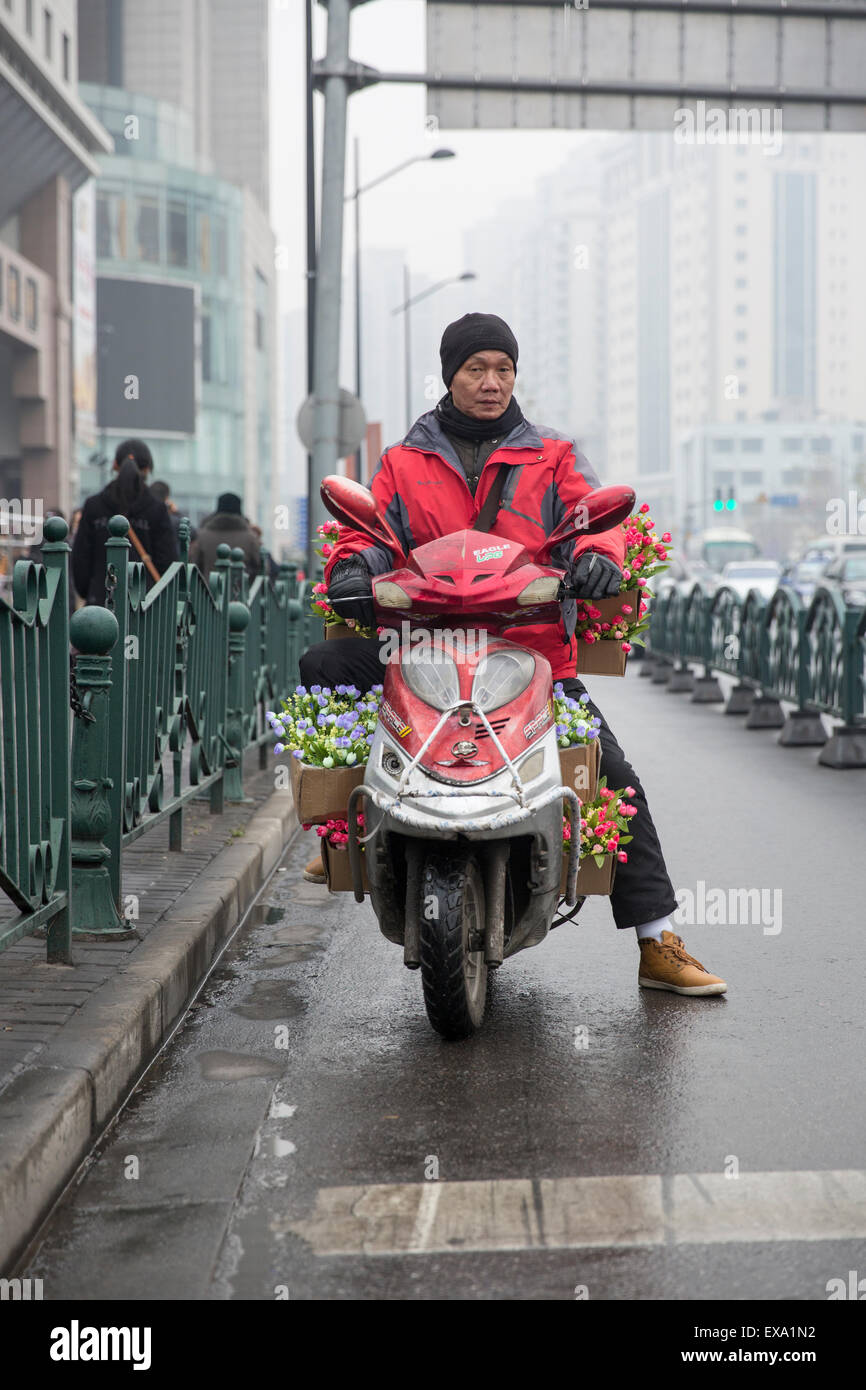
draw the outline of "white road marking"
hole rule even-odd
[[[666,1210],[660,1175],[525,1180],[521,1179],[376,1185],[319,1189],[311,1217],[294,1223],[280,1219],[276,1225],[305,1239],[317,1255],[395,1255],[455,1252],[775,1241],[812,1241],[866,1238],[866,1170],[742,1173],[735,1179],[720,1174],[674,1175],[669,1181],[670,1201]]]
[[[410,1253],[421,1253],[425,1251],[436,1218],[440,1195],[442,1190],[440,1183],[430,1181],[423,1186],[408,1249]]]

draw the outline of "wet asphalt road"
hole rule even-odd
[[[573,1299],[578,1285],[593,1299],[825,1299],[827,1280],[866,1266],[862,1202],[831,1180],[791,1176],[863,1168],[862,856],[866,775],[816,768],[816,750],[781,750],[770,733],[744,731],[740,722],[636,679],[596,680],[590,686],[645,782],[675,887],[780,889],[782,911],[763,921],[680,927],[688,948],[730,984],[727,996],[702,1000],[638,990],[635,935],[614,930],[605,899],[588,900],[577,922],[506,964],[493,983],[486,1027],[468,1043],[443,1044],[426,1023],[419,976],[403,969],[400,950],[380,937],[369,907],[300,881],[316,837],[300,836],[174,1040],[147,1077],[77,1185],[54,1213],[26,1273],[43,1278],[45,1299]],[[569,1199],[552,1179],[661,1177],[664,1212],[679,1211],[675,1174],[724,1175],[734,1168],[751,1196],[749,1174],[775,1173],[722,1234],[708,1178],[686,1236],[678,1215],[660,1230],[622,1214],[617,1183],[596,1244],[554,1233]],[[838,1219],[799,1227],[800,1184],[819,1181]],[[426,1197],[437,1184],[483,1183],[446,1222]],[[356,1215],[392,1197],[398,1206],[378,1226],[373,1255],[358,1237]],[[788,1193],[796,1219],[765,1237],[767,1193]],[[495,1249],[511,1196],[522,1208],[523,1234]],[[406,1253],[405,1212],[415,1228]]]

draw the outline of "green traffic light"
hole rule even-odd
[[[727,509],[731,511],[735,510],[737,506],[737,501],[733,498],[729,498],[727,502]]]
[[[713,504],[714,510],[719,511],[723,510],[723,503],[721,499],[716,499]]]

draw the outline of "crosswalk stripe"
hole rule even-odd
[[[422,1253],[426,1248],[435,1220],[442,1188],[438,1182],[430,1182],[425,1185],[420,1197],[415,1221],[408,1248],[410,1253]]]
[[[866,1237],[866,1170],[743,1172],[736,1178],[717,1173],[681,1174],[665,1180],[669,1197],[663,1202],[663,1180],[659,1174],[546,1179],[501,1179],[320,1188],[311,1217],[301,1221],[278,1220],[279,1227],[305,1239],[317,1255],[395,1255],[436,1253],[746,1242],[840,1240]]]

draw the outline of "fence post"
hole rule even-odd
[[[263,682],[266,690],[265,698],[269,707],[278,684],[280,661],[279,645],[283,640],[283,634],[271,630],[271,618],[279,596],[271,577],[269,552],[263,547],[260,592],[259,619],[258,666],[256,709],[256,733],[258,733],[258,692]],[[265,770],[268,764],[269,749],[267,743],[260,743],[258,750],[258,770]]]
[[[807,707],[810,693],[810,677],[808,655],[808,640],[806,632],[807,610],[798,598],[798,604],[796,612],[797,624],[798,659],[797,670],[797,708],[789,712],[777,741],[782,746],[823,746],[827,741],[827,735],[820,713]]]
[[[93,606],[79,609],[70,621],[70,639],[79,651],[74,674],[80,706],[73,728],[71,822],[72,933],[105,936],[129,935],[129,929],[118,913],[107,864],[111,852],[102,840],[112,816],[107,792],[112,789],[112,780],[107,776],[109,730],[108,723],[112,660],[109,654],[118,640],[118,620],[106,609]]]
[[[755,695],[743,726],[747,730],[784,728],[785,719],[780,702],[775,696],[766,694],[767,690],[771,688],[770,677],[768,616],[771,610],[770,603],[763,603],[759,612],[758,663],[758,684],[760,693]],[[749,594],[744,607],[749,608]]]
[[[191,615],[189,596],[189,582],[188,561],[190,524],[185,516],[179,523],[179,548],[183,567],[180,572],[176,613],[173,701],[177,712],[169,747],[172,753],[173,796],[180,797],[182,789],[183,746],[186,738],[188,693],[188,657]],[[180,803],[169,817],[169,849],[173,852],[183,852],[184,806]]]
[[[118,625],[116,651],[119,664],[115,664],[107,705],[107,748],[108,754],[107,773],[110,783],[107,794],[109,818],[104,839],[109,852],[107,867],[117,910],[122,915],[122,845],[126,792],[127,676],[127,640],[129,620],[128,596],[129,524],[127,517],[117,515],[109,519],[106,546],[106,609],[113,613]]]
[[[818,757],[819,764],[839,769],[866,768],[866,724],[863,720],[862,670],[863,656],[859,629],[865,624],[862,611],[846,607],[842,631],[842,655],[841,710],[843,726],[834,730]]]
[[[713,674],[712,661],[712,607],[710,599],[703,591],[694,588],[690,597],[690,604],[697,601],[700,621],[699,659],[703,666],[703,673],[695,677],[691,701],[697,703],[724,703],[724,695],[717,677]],[[688,627],[684,621],[683,628],[687,646],[688,636]]]
[[[242,802],[252,798],[245,798],[243,788],[243,761],[245,746],[245,716],[251,693],[245,689],[246,656],[246,639],[244,635],[250,620],[250,612],[246,603],[247,577],[242,549],[236,547],[230,551],[226,577],[229,586],[228,621],[229,628],[228,649],[228,676],[226,722],[225,732],[227,748],[224,777],[226,799],[233,802]]]
[[[60,516],[45,520],[43,531],[42,562],[49,576],[56,573],[57,585],[47,632],[47,646],[49,670],[49,688],[43,692],[43,698],[51,701],[52,713],[56,708],[58,723],[50,735],[50,814],[52,822],[58,822],[61,828],[55,861],[54,889],[67,895],[67,902],[47,926],[47,963],[71,964],[71,937],[70,762],[68,678],[69,662],[68,557],[70,550],[67,524]]]
[[[287,586],[287,593],[289,598],[297,598],[298,585],[297,576],[299,566],[293,562],[282,562],[279,567],[279,577],[285,579]]]
[[[233,802],[242,802],[252,798],[246,798],[243,791],[244,719],[245,632],[250,620],[250,612],[246,604],[234,599],[229,605],[228,704],[226,715],[226,739],[228,747],[224,775],[226,799]]]
[[[217,548],[215,564],[208,577],[208,584],[214,600],[218,604],[220,615],[220,648],[228,653],[228,612],[231,593],[230,547],[222,542]],[[218,699],[221,715],[219,727],[223,775],[212,783],[210,791],[210,814],[223,814],[226,784],[226,769],[228,754],[227,725],[229,702],[229,660],[227,655],[225,662],[220,662],[220,684]]]

